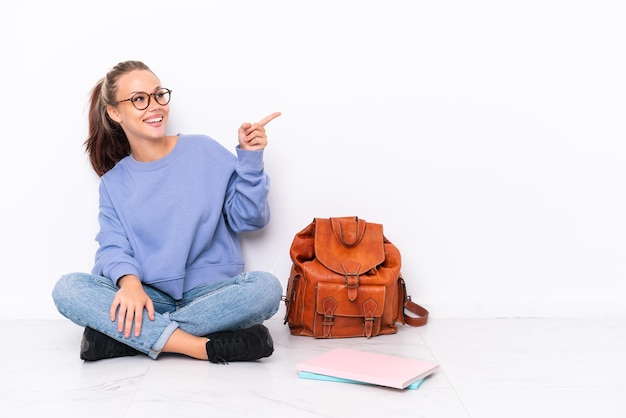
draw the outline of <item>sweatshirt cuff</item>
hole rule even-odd
[[[140,274],[137,268],[133,265],[129,263],[120,263],[111,269],[109,274],[110,278],[115,285],[119,287],[118,284],[119,279],[124,276],[130,274],[135,275],[140,278]]]
[[[238,167],[250,170],[261,170],[264,168],[263,155],[263,150],[242,150],[239,145],[236,148],[236,150],[238,159],[237,163]]]

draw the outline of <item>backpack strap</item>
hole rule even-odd
[[[416,327],[426,325],[429,314],[428,310],[420,305],[412,301],[410,296],[407,294],[405,280],[401,277],[398,280],[402,304],[402,320],[404,324]],[[407,315],[407,311],[418,316]]]

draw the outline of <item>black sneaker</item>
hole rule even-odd
[[[86,327],[83,334],[81,344],[80,359],[87,361],[93,361],[111,358],[129,356],[133,356],[141,353],[133,348],[89,327]]]
[[[273,341],[268,329],[264,325],[258,324],[249,328],[233,331],[218,332],[206,336],[209,340],[206,344],[207,355],[210,362],[226,364],[229,362],[242,361],[253,361],[265,357],[269,357],[273,352]]]

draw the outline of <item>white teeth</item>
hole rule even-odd
[[[161,122],[163,118],[161,116],[160,118],[150,119],[146,120],[147,123],[152,123]]]

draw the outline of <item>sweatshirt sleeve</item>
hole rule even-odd
[[[129,274],[133,274],[137,276],[141,279],[141,273],[139,265],[133,257],[134,253],[126,233],[115,209],[114,208],[104,182],[101,182],[99,189],[99,213],[98,218],[100,229],[96,236],[96,240],[99,244],[95,258],[95,263],[92,273],[98,275],[110,278],[115,285],[122,276]]]
[[[242,150],[237,145],[237,163],[234,172],[229,181],[224,208],[226,218],[230,226],[235,232],[254,231],[262,228],[270,221],[270,208],[267,200],[270,182],[269,177],[264,170],[263,151],[256,151]]]

